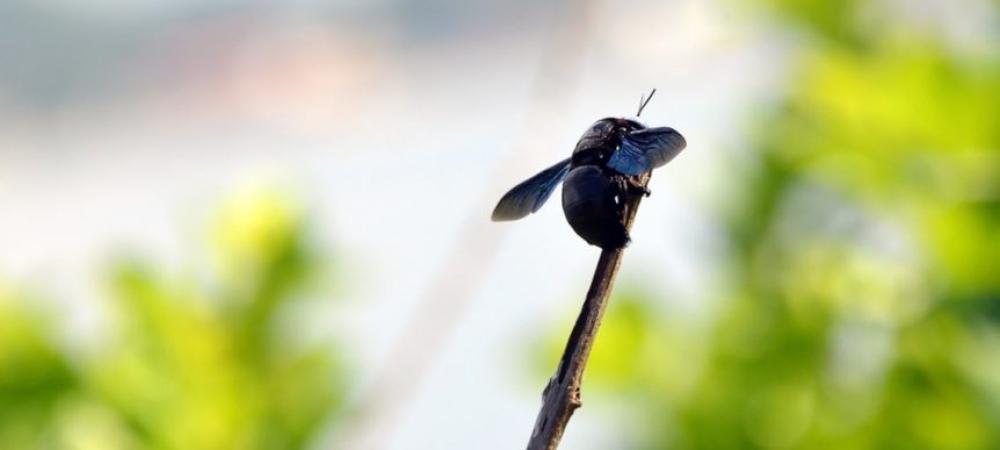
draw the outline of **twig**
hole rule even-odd
[[[589,289],[581,311],[573,328],[555,374],[549,380],[543,392],[543,402],[527,447],[528,450],[556,450],[567,424],[574,411],[581,406],[580,393],[583,373],[611,292],[622,259],[624,248],[609,250],[603,250],[599,260]],[[631,229],[642,196],[636,196],[630,199],[626,207],[625,220],[626,229]],[[644,187],[648,185],[650,174],[648,173],[640,177],[640,184]]]
[[[657,90],[654,87],[647,98],[645,95],[641,95],[637,114],[636,112],[636,117],[639,117]]]

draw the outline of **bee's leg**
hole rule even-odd
[[[629,195],[634,196],[641,195],[647,197],[651,196],[651,191],[647,188],[638,182],[636,178],[632,177],[621,177],[619,180],[619,187],[621,191]]]

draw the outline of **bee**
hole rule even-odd
[[[508,221],[517,220],[537,211],[543,206],[558,184],[562,182],[562,203],[566,219],[573,230],[589,244],[605,249],[622,248],[631,241],[625,225],[625,205],[631,196],[651,194],[639,181],[639,176],[669,162],[686,147],[686,139],[671,127],[648,127],[637,119],[653,94],[655,90],[642,99],[635,119],[610,117],[598,120],[584,132],[570,157],[558,162],[512,188],[499,201],[492,213],[492,221]]]

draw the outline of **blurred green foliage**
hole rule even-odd
[[[344,370],[329,345],[302,340],[285,318],[308,297],[325,262],[308,241],[304,215],[289,196],[269,190],[253,189],[228,201],[212,225],[213,275],[210,279],[172,279],[150,262],[129,258],[116,264],[110,276],[110,308],[113,316],[106,331],[108,340],[95,351],[70,353],[60,344],[57,324],[44,314],[32,312],[30,299],[0,285],[0,449],[303,449],[317,437],[341,403],[344,390]]]
[[[891,14],[859,13],[861,2],[763,1],[809,42],[795,59],[785,98],[756,124],[753,153],[732,166],[734,184],[719,212],[730,251],[727,267],[720,268],[716,305],[708,325],[689,324],[661,310],[662,300],[650,292],[625,290],[613,300],[587,374],[587,385],[600,393],[626,397],[635,413],[621,448],[676,449],[895,449],[962,450],[1000,448],[1000,126],[1000,64],[995,53],[975,55],[954,50],[939,37],[911,32]]]

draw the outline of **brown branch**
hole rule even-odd
[[[611,292],[622,259],[624,248],[609,250],[603,250],[581,311],[573,328],[555,374],[550,378],[543,392],[543,402],[527,447],[528,450],[556,450],[567,424],[574,411],[582,405],[580,395],[583,373]],[[631,229],[642,196],[634,196],[626,206],[625,223],[627,229]],[[651,174],[647,173],[640,178],[641,186],[647,186]]]

